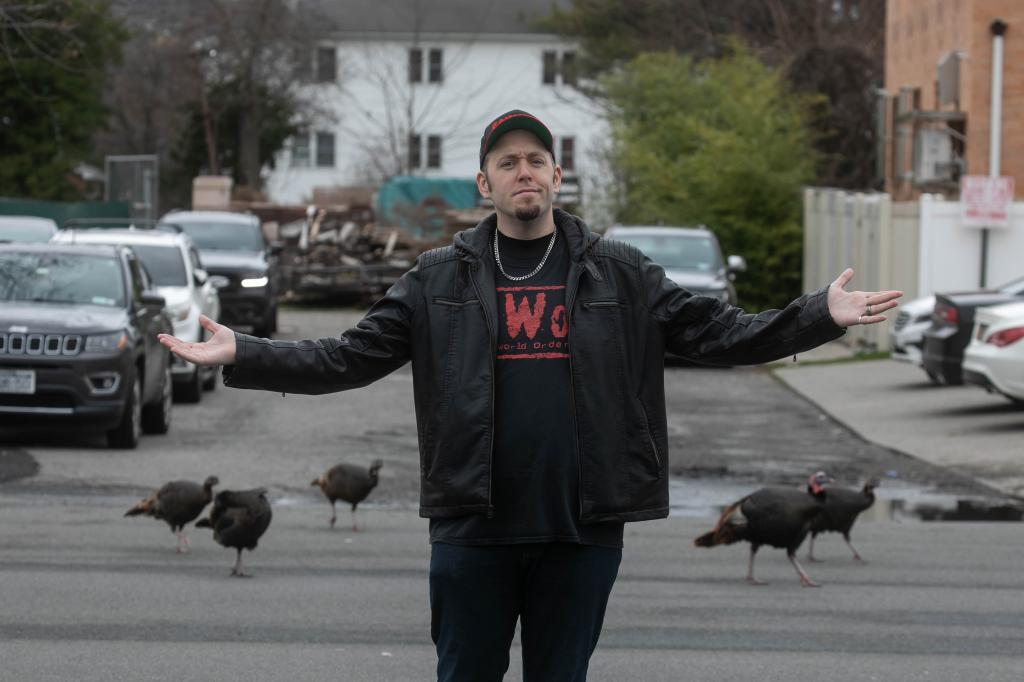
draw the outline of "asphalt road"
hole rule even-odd
[[[424,680],[432,678],[434,655],[429,636],[426,522],[415,515],[417,460],[409,370],[405,368],[362,391],[316,398],[219,389],[198,406],[176,405],[171,434],[145,438],[137,451],[107,451],[100,439],[67,432],[0,432],[0,463],[16,461],[29,476],[0,483],[0,680]],[[885,472],[884,488],[981,496],[992,491],[964,476],[865,441],[761,370],[668,369],[667,385],[677,517],[628,526],[624,558],[590,680],[1019,680],[1024,660],[1024,591],[1020,523],[922,523],[883,504],[854,530],[854,540],[870,564],[856,565],[838,537],[823,537],[816,548],[826,563],[805,565],[824,588],[803,589],[781,551],[761,550],[757,574],[772,584],[757,588],[745,585],[746,548],[696,549],[691,539],[711,526],[714,502],[704,511],[682,499],[708,489],[729,496],[767,482],[798,482],[815,468],[827,468],[848,485],[871,473]],[[228,578],[234,554],[215,545],[201,529],[189,529],[194,552],[176,556],[173,537],[159,521],[123,518],[123,511],[152,487],[176,477],[198,480],[215,473],[228,489],[266,485],[274,502],[274,521],[258,549],[244,558],[252,579]],[[310,479],[338,460],[368,463],[377,456],[385,461],[380,485],[361,514],[365,532],[343,530],[346,512],[339,508],[339,529],[327,529],[328,506],[309,486]],[[282,316],[282,335],[302,338],[334,333],[354,318],[334,311],[289,311]],[[509,679],[520,679],[515,650]]]

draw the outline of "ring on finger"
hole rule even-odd
[[[871,304],[867,304],[866,307],[866,316],[871,316],[872,314]]]

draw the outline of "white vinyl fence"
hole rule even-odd
[[[917,201],[893,203],[888,195],[879,193],[863,194],[831,189],[807,188],[804,195],[804,241],[803,288],[807,292],[831,282],[847,265],[856,271],[849,288],[863,290],[899,289],[905,292],[904,301],[946,291],[978,289],[981,282],[981,230],[960,226],[960,202],[943,201],[941,197],[926,194]],[[997,286],[1024,275],[1024,203],[1014,203],[1010,228],[989,230],[986,285]],[[846,335],[846,342],[866,349],[889,350],[889,326],[896,315],[891,315],[888,323],[851,328]]]

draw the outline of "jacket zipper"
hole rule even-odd
[[[579,521],[583,519],[583,505],[584,487],[582,477],[582,464],[581,445],[575,397],[575,372],[573,358],[573,353],[575,345],[572,341],[572,333],[573,329],[572,314],[577,294],[584,270],[580,269],[577,273],[574,287],[569,293],[569,299],[567,303],[567,318],[569,325],[566,338],[569,342],[570,390],[570,399],[576,440],[575,445],[577,460]]]
[[[490,367],[491,371],[490,382],[490,425],[488,463],[488,472],[487,476],[488,484],[486,519],[494,518],[494,511],[492,500],[493,478],[493,456],[495,435],[494,431],[495,425],[494,411],[495,389],[495,365],[496,341],[493,337],[492,326],[487,306],[483,304],[483,295],[476,277],[479,267],[479,262],[473,262],[471,266],[473,273],[471,280],[484,314],[488,329],[488,335],[490,342]]]

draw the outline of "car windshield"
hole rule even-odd
[[[169,224],[178,226],[191,237],[193,241],[200,250],[261,251],[265,248],[259,226],[251,224],[216,222],[195,222],[191,221],[178,223],[168,220]]]
[[[667,269],[693,270],[703,272],[711,272],[720,269],[720,258],[711,237],[707,236],[682,234],[674,235],[631,234],[620,232],[613,234],[613,239],[625,242],[637,248],[656,263]]]
[[[143,245],[130,245],[142,262],[156,286],[188,286],[187,275],[182,252],[177,246]]]
[[[51,224],[36,222],[28,222],[0,221],[0,241],[27,242],[45,242],[50,240],[55,231]]]
[[[125,295],[121,269],[114,257],[80,254],[34,252],[2,252],[0,256],[0,300],[81,304],[120,307],[124,305]]]

